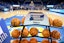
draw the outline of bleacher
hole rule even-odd
[[[6,3],[0,3],[0,11],[4,11],[5,8],[8,9],[10,8],[10,4]]]
[[[51,9],[51,8],[48,8],[46,7],[47,6],[47,4],[55,4],[54,7],[52,7],[53,9],[64,9],[64,4],[59,3],[59,5],[55,3],[55,1],[52,2],[52,0],[48,1],[48,0],[39,0],[37,1],[37,0],[7,0],[6,1],[4,0],[4,1],[3,0],[0,0],[0,1],[3,1],[3,2],[0,2],[0,9],[3,9],[3,7],[6,8],[10,9],[10,6],[12,6],[12,5],[20,5],[20,8],[21,8],[21,6],[24,6],[25,9],[30,9],[30,6],[29,5],[31,3],[31,1],[33,1],[34,2],[35,8],[34,9],[37,9],[40,8],[41,10],[42,8],[46,7],[47,9]],[[57,1],[57,0],[56,0]],[[54,2],[54,3],[53,3]],[[57,3],[58,3],[58,2]],[[3,7],[2,6],[3,6]]]

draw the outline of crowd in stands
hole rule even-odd
[[[32,4],[30,5],[30,4],[27,5],[27,4],[24,3],[24,4],[21,5],[21,4],[17,4],[21,6],[19,8],[13,8],[15,11],[16,9],[31,10],[32,8],[33,10],[41,10],[43,9],[46,8],[46,5],[45,5],[42,3],[40,4],[40,2],[38,2],[36,3],[36,1],[33,2]],[[7,8],[10,9],[10,6],[13,6],[15,4],[7,3],[7,2],[0,2],[0,11],[3,10],[4,8]],[[54,7],[53,7],[54,9],[64,9],[64,2],[61,2],[61,3],[54,5]],[[37,3],[39,3],[38,5]],[[31,5],[33,5],[32,7]],[[25,1],[26,2],[26,1]],[[29,2],[28,2],[29,3]],[[30,2],[31,3],[31,2]],[[23,6],[23,7],[22,7]]]

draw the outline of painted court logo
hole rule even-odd
[[[0,43],[1,43],[8,37],[7,33],[4,33],[0,25]]]

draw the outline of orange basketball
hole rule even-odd
[[[53,26],[53,21],[50,17],[49,20],[50,26]]]
[[[52,41],[52,43],[59,43],[56,41]]]
[[[31,38],[29,42],[30,43],[38,43],[37,39],[35,38]]]
[[[16,29],[14,30],[13,30],[11,34],[13,38],[18,38],[20,35],[20,31]]]
[[[30,42],[26,39],[23,39],[23,41],[22,39],[20,43],[28,43]]]
[[[16,39],[15,41],[14,39],[12,43],[19,43],[19,40]]]
[[[54,19],[53,22],[53,26],[58,27],[62,27],[62,21],[58,19]]]
[[[22,24],[24,24],[25,18],[24,16],[21,21]]]
[[[51,32],[51,36],[56,39],[60,39],[60,32],[59,32],[55,30]]]
[[[20,20],[17,18],[13,18],[11,22],[11,25],[15,27],[18,26],[20,26]]]
[[[33,36],[36,36],[38,33],[38,29],[34,27],[33,26],[30,30],[30,34]]]
[[[24,28],[23,32],[21,31],[22,38],[23,37],[27,37],[29,33],[29,32],[27,28]]]
[[[44,40],[40,43],[51,43],[47,40]]]
[[[48,29],[44,29],[42,32],[42,35],[45,37],[49,37],[50,35],[50,33]]]

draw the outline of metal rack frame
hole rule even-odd
[[[22,32],[22,34],[25,27],[26,26],[31,26],[35,25],[39,26],[37,25],[42,26],[46,26],[46,29],[49,29],[50,35],[49,39],[48,37],[44,37],[36,36],[25,37],[21,37],[23,36],[21,34],[20,40],[21,42],[22,38],[27,38],[34,37],[45,38],[47,38],[49,40],[50,38],[51,43],[52,43],[51,33],[50,28],[50,26],[42,25],[37,24],[33,24],[29,25],[20,25],[23,26]],[[19,41],[19,43],[20,43],[20,42]]]

